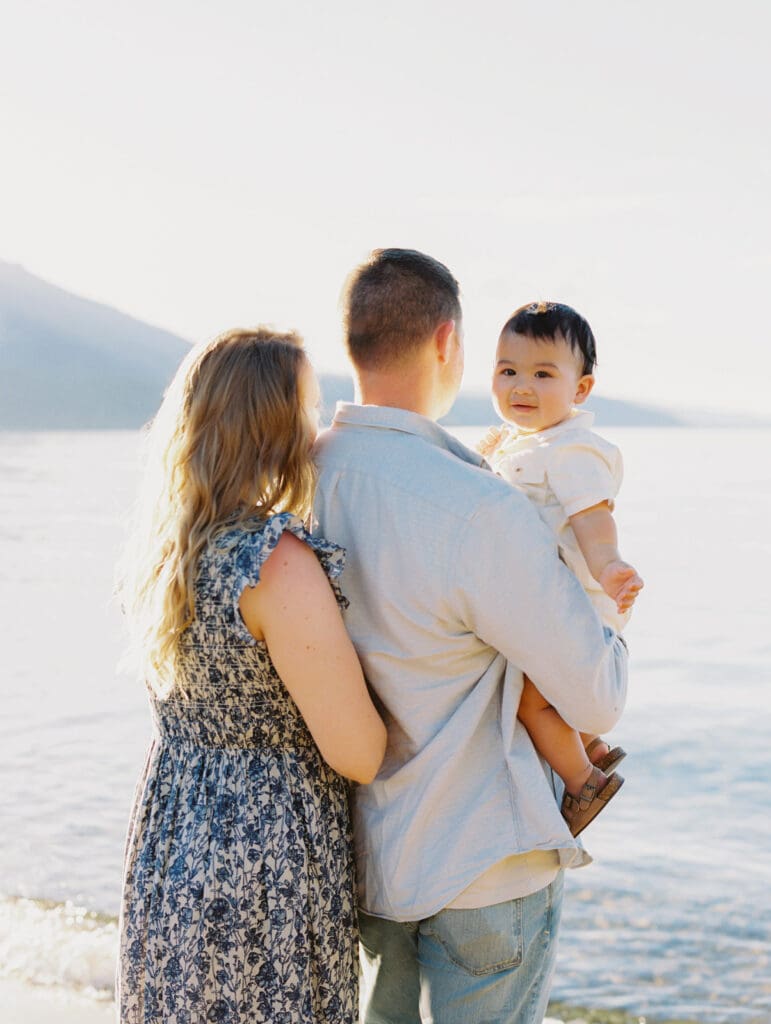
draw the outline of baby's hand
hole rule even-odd
[[[643,581],[632,566],[620,560],[615,560],[608,563],[602,571],[598,580],[606,594],[616,601],[618,613],[624,613],[632,607],[639,592],[644,586]]]
[[[488,458],[496,449],[502,440],[506,433],[506,428],[503,424],[490,427],[485,435],[477,446],[477,450],[483,457]]]

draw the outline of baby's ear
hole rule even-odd
[[[593,375],[587,374],[578,379],[574,400],[574,404],[580,404],[584,402],[591,392],[594,385],[595,379]]]

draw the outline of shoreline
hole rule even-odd
[[[544,1019],[544,1024],[698,1024],[698,1022],[689,1019],[652,1016],[640,1013],[632,1013],[622,1010],[591,1010],[587,1008],[575,1006],[561,1002],[550,1002],[547,1011],[547,1015]]]

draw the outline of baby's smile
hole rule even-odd
[[[531,432],[536,432],[556,425],[570,416],[574,404],[582,401],[591,389],[592,377],[583,375],[577,357],[564,339],[535,339],[519,334],[504,331],[499,340],[496,365],[493,380],[493,394],[496,408],[503,419]]]

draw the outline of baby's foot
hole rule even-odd
[[[577,795],[566,791],[562,802],[561,811],[573,836],[578,836],[603,809],[623,785],[624,779],[616,773],[607,776],[599,769],[594,767],[588,780]]]
[[[601,737],[595,737],[585,746],[586,753],[592,764],[607,775],[611,774],[625,758],[626,753],[620,746],[612,747]]]

